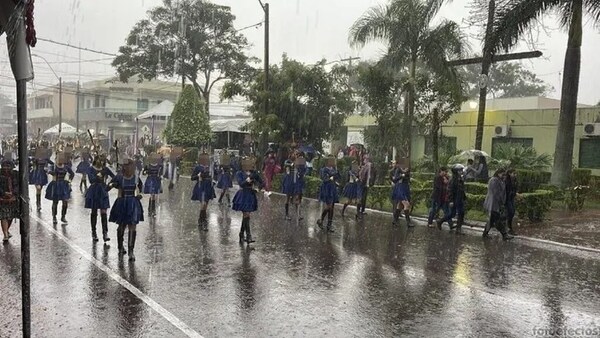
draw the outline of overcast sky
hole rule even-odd
[[[359,55],[362,59],[375,59],[381,54],[381,46],[373,45],[360,50],[353,50],[348,44],[348,31],[353,22],[370,7],[384,1],[372,0],[271,0],[271,63],[278,62],[284,52],[291,57],[309,63],[325,58],[333,60]],[[146,11],[162,2],[157,0],[38,0],[35,3],[35,23],[38,36],[44,38],[109,52],[116,53],[132,26],[146,15]],[[531,61],[524,61],[524,65],[536,73],[556,89],[550,97],[560,98],[560,76],[563,65],[566,46],[566,34],[558,29],[552,29],[539,36],[539,49],[544,52],[544,58]],[[600,91],[597,86],[600,73],[598,58],[600,54],[600,31],[587,23],[584,32],[579,102],[593,105],[600,100]],[[46,58],[58,74],[65,80],[77,80],[79,72],[77,61],[79,55],[77,50],[40,41],[31,51]],[[230,6],[237,18],[236,27],[241,28],[263,21],[263,12],[257,0],[214,0],[220,4]],[[115,75],[110,65],[109,57],[83,51],[80,57],[84,60],[98,60],[82,64],[80,80],[85,81]],[[468,0],[455,0],[441,10],[440,16],[460,22],[468,31],[468,25],[462,21],[469,15]],[[1,41],[0,68],[0,90],[5,93],[13,92],[12,82],[6,75],[11,75],[7,61],[5,41]],[[36,79],[32,86],[40,87],[56,82],[46,63],[35,57]],[[262,58],[263,53],[263,29],[259,27],[243,31],[253,45],[249,53]],[[481,41],[470,40],[474,53],[481,49]],[[546,25],[552,28],[557,26],[554,20],[550,18],[545,20]],[[527,50],[526,45],[517,50]]]

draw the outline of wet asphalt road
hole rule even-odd
[[[283,198],[275,195],[260,201],[260,211],[254,214],[251,223],[256,242],[250,249],[237,243],[241,214],[212,203],[209,209],[210,231],[201,233],[197,226],[197,205],[189,201],[192,184],[183,178],[175,191],[161,195],[158,219],[139,224],[135,263],[118,260],[116,244],[116,225],[110,224],[111,245],[92,244],[89,227],[89,212],[83,209],[83,196],[75,191],[68,215],[69,225],[52,227],[49,204],[45,200],[39,222],[33,219],[31,231],[33,335],[37,337],[184,337],[198,334],[207,337],[344,337],[399,336],[432,337],[534,336],[534,328],[599,328],[600,321],[600,257],[596,254],[541,245],[533,246],[522,241],[502,242],[497,236],[484,242],[477,233],[461,236],[420,226],[409,230],[405,226],[391,227],[389,216],[371,214],[358,224],[353,217],[341,218],[338,211],[334,221],[339,231],[328,235],[314,226],[320,207],[315,201],[305,201],[306,221],[283,221]],[[20,250],[18,228],[13,226],[14,237],[9,244],[0,246],[0,337],[20,336]]]

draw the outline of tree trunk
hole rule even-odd
[[[438,134],[439,128],[439,111],[436,107],[433,110],[432,134],[432,157],[434,168],[434,172],[438,173],[437,172],[439,165],[439,132]]]
[[[560,114],[558,124],[554,158],[554,163],[551,181],[554,185],[565,187],[569,185],[570,181],[573,162],[573,153],[579,84],[581,60],[582,28],[582,0],[573,0],[572,15],[569,29],[568,46],[566,53],[564,65],[564,72],[561,96],[561,103]]]
[[[488,76],[492,61],[493,55],[493,49],[491,45],[491,40],[493,32],[496,6],[495,0],[490,0],[488,8],[488,17],[482,61],[482,75]],[[477,124],[476,130],[475,149],[482,150],[485,116],[487,92],[487,84],[484,86],[480,86],[479,102]]]
[[[409,163],[409,168],[410,166],[412,151],[412,123],[414,114],[415,106],[415,93],[416,71],[416,58],[413,58],[410,65],[410,80],[408,92],[407,108],[408,111],[406,124],[407,132],[407,156]]]

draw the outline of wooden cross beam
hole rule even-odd
[[[507,61],[526,59],[537,58],[542,56],[544,54],[540,51],[530,51],[532,52],[510,53],[512,54],[496,55],[492,57],[492,63]],[[480,64],[484,61],[482,57],[477,57],[475,58],[471,58],[458,60],[454,60],[447,62],[451,66],[459,66],[473,64]]]

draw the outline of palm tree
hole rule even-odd
[[[392,0],[386,5],[379,5],[370,9],[354,23],[350,30],[350,45],[361,47],[368,43],[376,41],[383,42],[387,45],[387,53],[381,61],[396,70],[407,69],[409,76],[405,86],[406,99],[405,108],[409,125],[407,127],[408,149],[408,155],[410,159],[412,139],[412,129],[411,122],[414,115],[416,95],[415,81],[418,66],[445,77],[452,77],[456,76],[454,69],[446,64],[449,58],[457,58],[463,56],[464,42],[457,23],[442,19],[435,27],[432,24],[444,0]]]
[[[558,14],[562,28],[568,29],[568,41],[564,64],[564,72],[561,96],[561,104],[554,158],[554,163],[552,175],[552,183],[559,186],[564,187],[569,186],[573,161],[573,153],[575,129],[581,62],[581,51],[583,24],[582,19],[585,10],[595,22],[600,22],[600,0],[511,0],[507,6],[499,11],[494,36],[494,45],[497,50],[503,49],[507,51],[516,45],[521,37],[529,28],[537,23],[537,19],[544,14]]]

